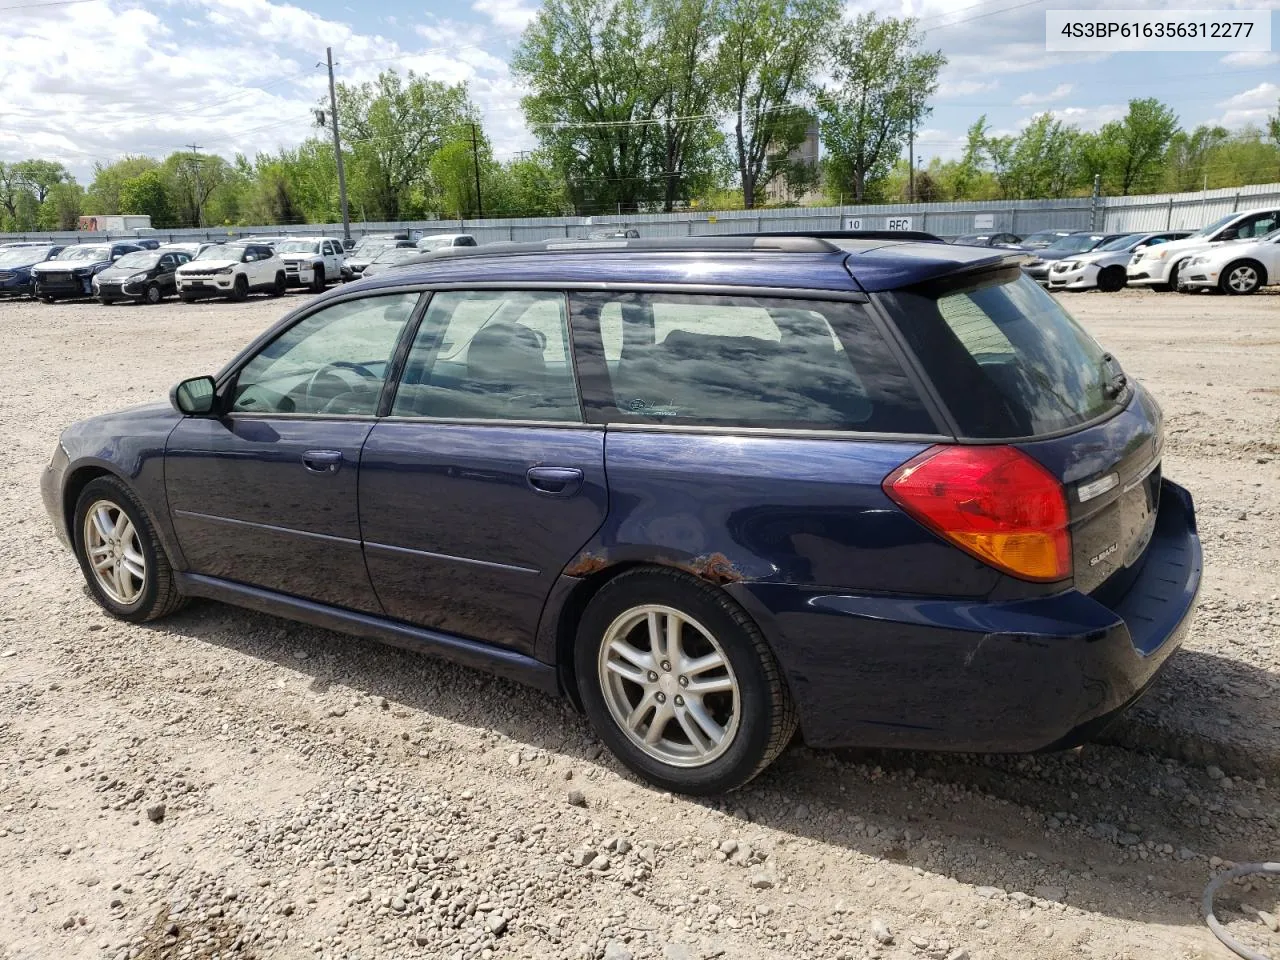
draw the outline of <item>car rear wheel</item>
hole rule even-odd
[[[1234,295],[1247,295],[1255,293],[1263,284],[1263,267],[1255,261],[1247,260],[1241,260],[1229,264],[1220,276],[1219,284],[1220,288],[1224,293]]]
[[[1127,274],[1125,268],[1121,266],[1112,266],[1104,269],[1099,273],[1097,284],[1100,291],[1107,292],[1116,292],[1127,285]]]
[[[231,299],[238,301],[243,301],[248,298],[249,288],[247,278],[243,273],[235,277],[231,294]]]
[[[73,524],[75,553],[94,599],[111,615],[132,622],[148,621],[171,613],[184,602],[176,587],[170,565],[149,518],[130,488],[117,478],[104,475],[87,484],[77,500]]]
[[[150,283],[147,287],[144,294],[144,302],[151,305],[155,305],[160,303],[163,297],[162,291],[157,283]]]
[[[325,288],[326,283],[325,274],[323,266],[317,265],[313,271],[313,277],[310,289],[314,292],[322,292]]]
[[[585,611],[578,632],[575,661],[579,691],[593,727],[619,760],[642,778],[664,789],[695,795],[719,794],[740,787],[766,768],[787,745],[797,726],[796,712],[779,667],[759,629],[735,603],[718,588],[666,568],[639,568],[623,573],[600,589]]]

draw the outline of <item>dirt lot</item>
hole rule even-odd
[[[1069,307],[1165,405],[1170,431],[1166,471],[1196,494],[1207,561],[1202,613],[1193,634],[1131,729],[1174,729],[1160,749],[1183,758],[1207,750],[1213,765],[1109,745],[1038,758],[822,753],[793,747],[772,770],[721,804],[664,796],[631,780],[597,745],[585,722],[560,703],[478,673],[276,619],[203,602],[148,628],[108,620],[87,597],[76,564],[54,539],[38,495],[37,477],[67,421],[158,397],[181,376],[213,371],[286,307],[278,301],[147,308],[0,303],[0,429],[8,444],[0,481],[0,725],[0,958],[227,957],[656,958],[933,958],[937,960],[1225,957],[1197,918],[1199,891],[1221,861],[1276,859],[1280,844],[1280,778],[1257,778],[1280,751],[1280,296],[1194,297],[1135,292],[1070,296]],[[1234,886],[1221,897],[1233,930],[1275,953],[1280,941],[1256,911],[1277,912],[1278,890]],[[1248,747],[1211,753],[1240,733]]]

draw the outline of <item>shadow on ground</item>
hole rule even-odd
[[[751,784],[721,800],[691,801],[735,818],[860,853],[899,862],[976,886],[1036,892],[1018,884],[1034,873],[1039,883],[1065,887],[1067,904],[1125,920],[1199,927],[1198,898],[1209,873],[1208,856],[1254,861],[1276,846],[1280,808],[1274,788],[1252,794],[1260,811],[1246,831],[1222,828],[1230,814],[1211,805],[1187,803],[1188,794],[1212,796],[1216,786],[1202,771],[1178,766],[1170,759],[1109,745],[1090,745],[1080,751],[1030,756],[980,756],[882,751],[816,751],[796,745]],[[335,683],[442,720],[495,730],[517,742],[543,748],[575,762],[604,766],[628,776],[596,742],[587,724],[562,701],[464,667],[304,625],[209,602],[199,602],[151,628],[213,644],[311,675],[311,691],[324,694]],[[1259,712],[1257,691],[1272,689],[1273,679],[1262,671],[1206,653],[1183,651],[1175,657],[1174,681],[1141,708],[1158,722],[1172,711],[1187,712],[1185,696],[1202,696],[1190,713],[1207,723],[1222,715],[1246,723]],[[1120,744],[1133,738],[1123,717],[1109,737]],[[1147,857],[1138,855],[1147,839],[1156,844]]]

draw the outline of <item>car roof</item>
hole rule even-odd
[[[873,239],[828,240],[814,237],[719,236],[697,238],[590,241],[547,241],[449,249],[430,253],[360,283],[363,289],[421,284],[492,284],[494,260],[502,259],[502,282],[512,284],[663,284],[870,292],[895,288],[961,271],[1019,262],[1022,254],[994,253],[989,248],[961,247],[932,242]]]

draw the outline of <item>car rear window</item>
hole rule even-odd
[[[1057,432],[1097,418],[1117,406],[1110,384],[1115,371],[1112,360],[1048,293],[1015,267],[961,280],[941,281],[880,295],[880,299],[922,365],[964,436],[976,439],[1026,438]]]
[[[862,306],[840,302],[709,295],[618,293],[576,293],[570,301],[583,397],[591,422],[841,430],[880,433],[935,434],[938,428]]]

